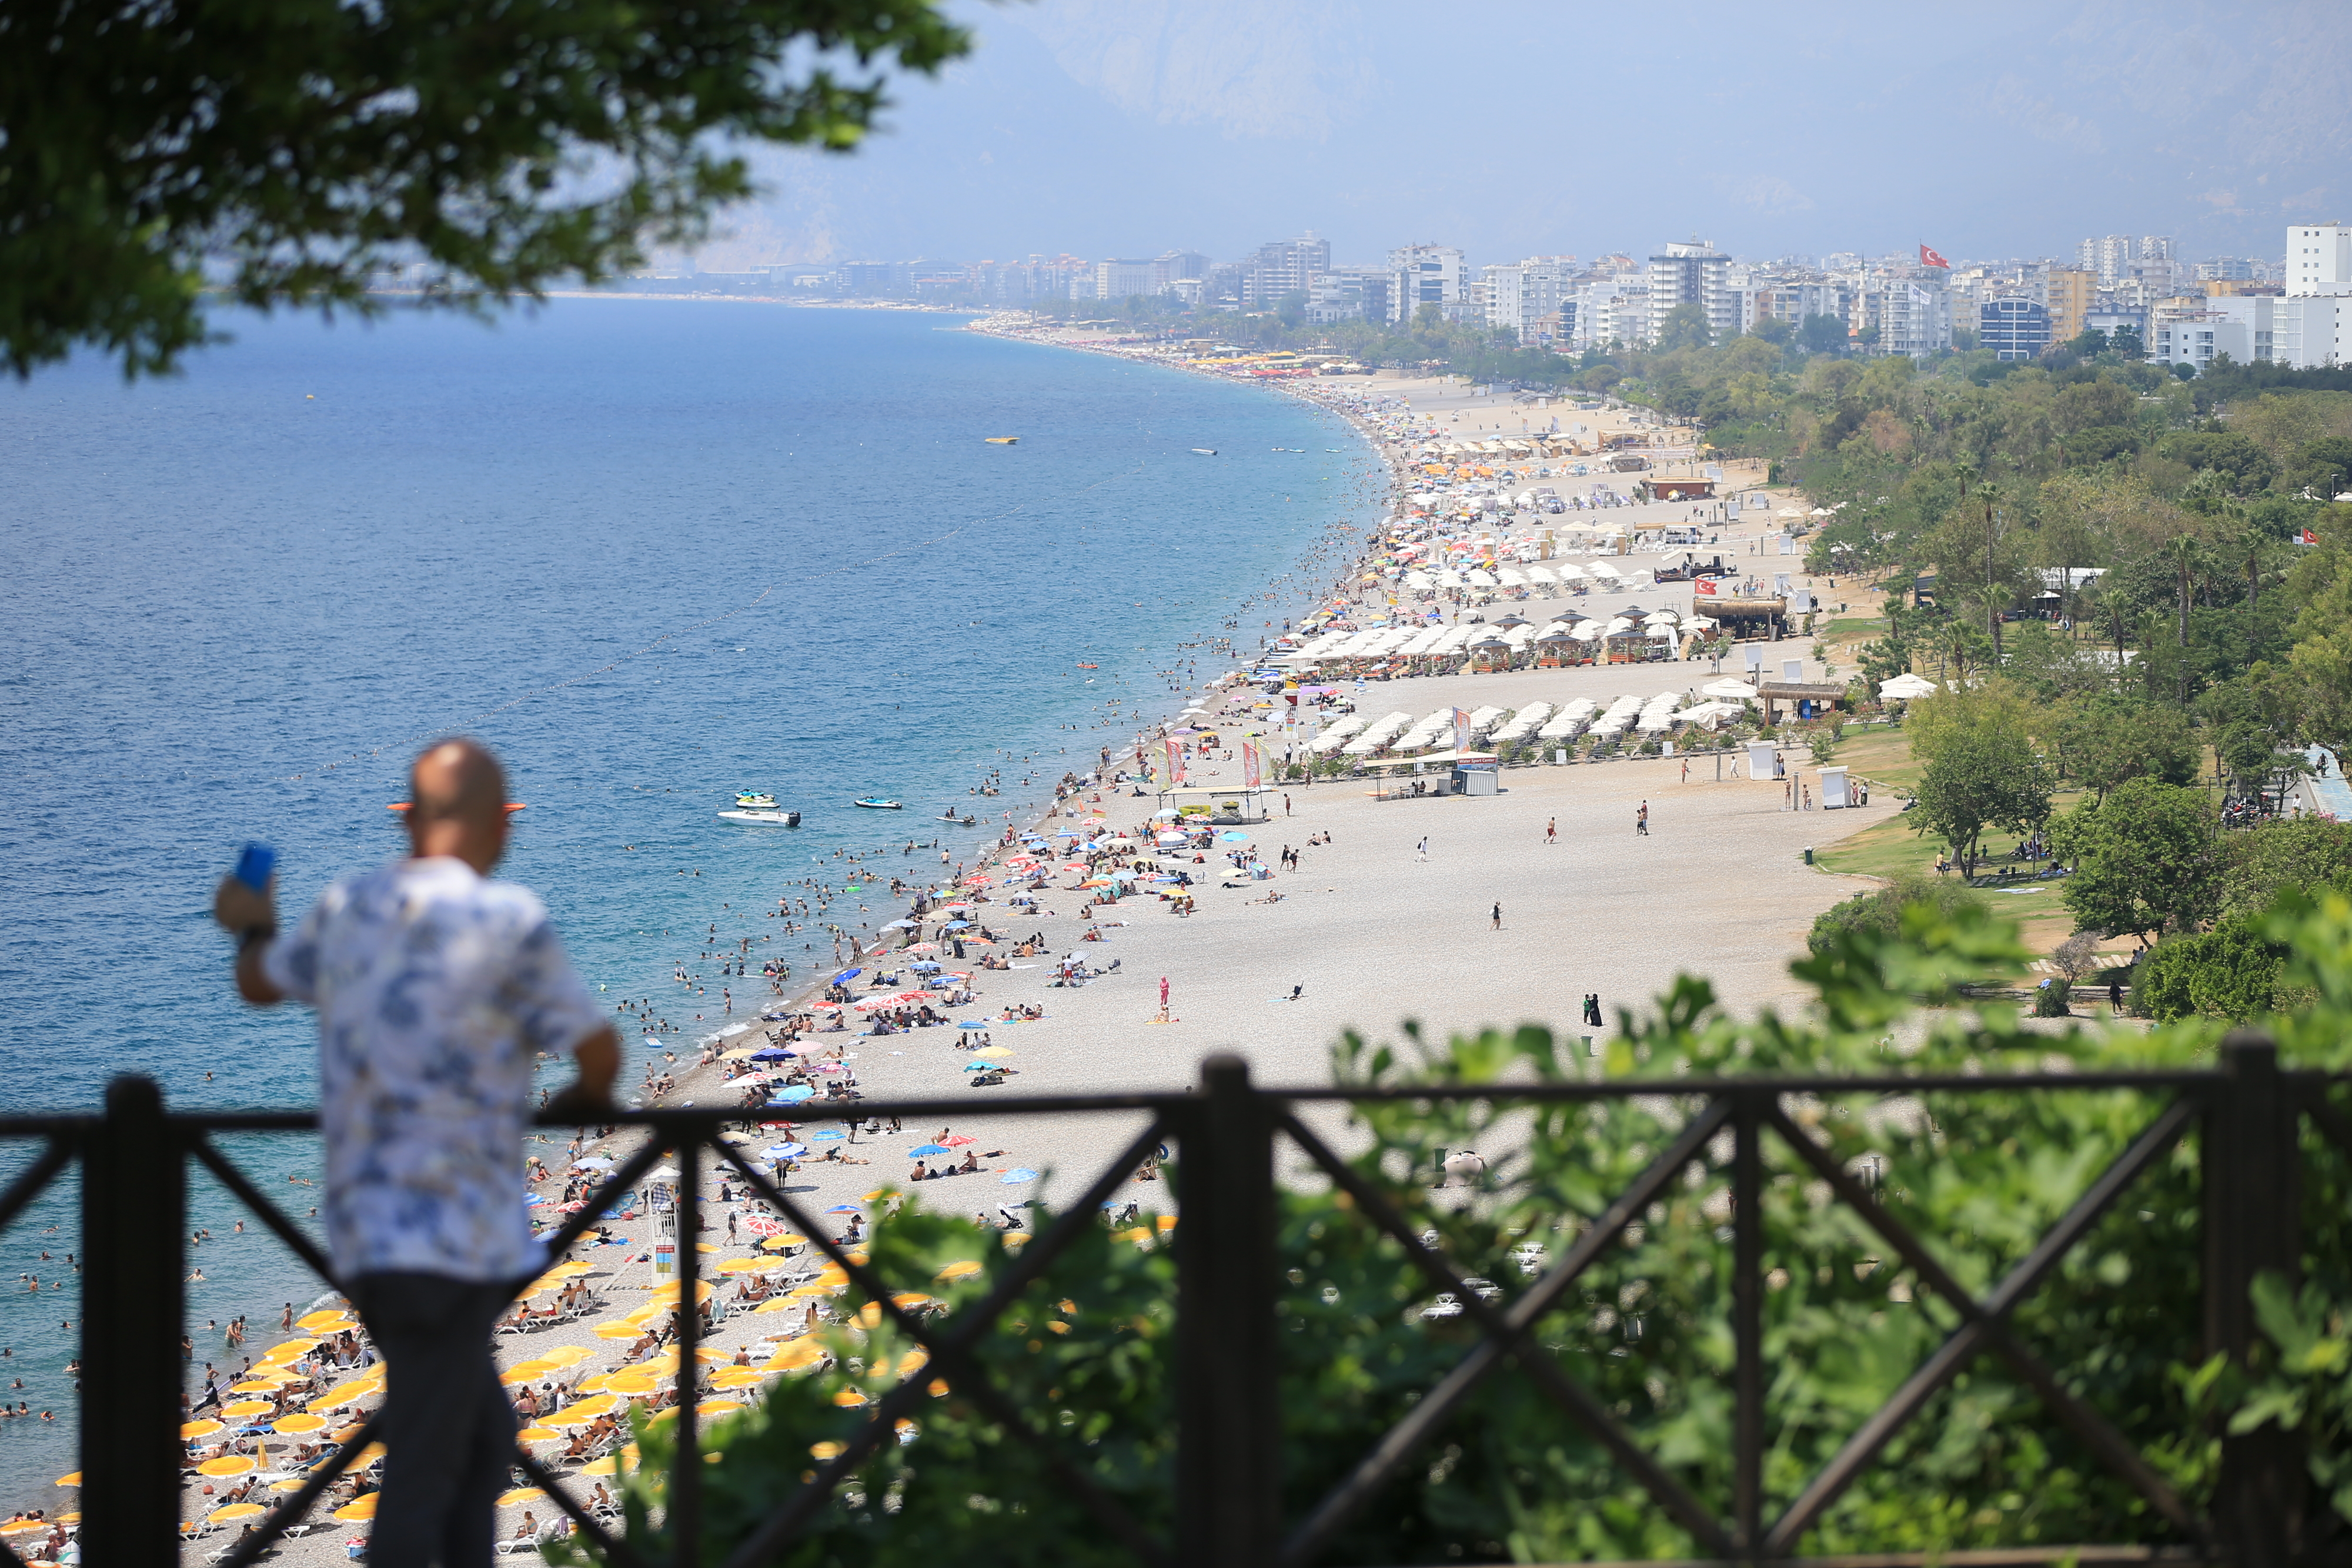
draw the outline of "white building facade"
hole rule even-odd
[[[1459,247],[1419,245],[1391,249],[1388,257],[1391,320],[1410,326],[1422,304],[1461,307],[1467,299],[1465,255]]]

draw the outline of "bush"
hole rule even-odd
[[[1817,957],[1827,953],[1840,934],[1864,932],[1891,936],[1901,929],[1904,908],[1914,904],[1925,904],[1940,918],[1957,918],[1962,910],[1983,911],[1986,902],[1959,880],[1914,873],[1882,888],[1860,894],[1835,905],[1816,918],[1808,938],[1808,946]]]
[[[2042,980],[2036,990],[2033,1015],[2040,1018],[2070,1017],[2070,985],[2063,977]]]
[[[2272,1011],[2276,1000],[2287,950],[2266,936],[2262,916],[2227,920],[2207,934],[2176,937],[2161,944],[2142,960],[2135,990],[2135,1009],[2162,1023],[2202,1015],[2241,1023]]]

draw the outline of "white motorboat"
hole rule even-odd
[[[779,808],[772,795],[739,790],[734,808],[718,812],[721,819],[756,824],[796,827],[800,825],[801,814],[798,810]]]

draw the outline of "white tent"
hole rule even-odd
[[[1936,683],[1913,674],[1906,673],[1880,684],[1879,695],[1884,700],[1911,700],[1936,695],[1940,689]]]
[[[1736,680],[1727,678],[1710,684],[1701,688],[1703,694],[1715,697],[1747,700],[1753,699],[1759,695],[1755,687]]]

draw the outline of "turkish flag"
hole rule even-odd
[[[1950,264],[1933,249],[1922,243],[1919,246],[1919,257],[1921,265],[1932,267],[1948,268]]]
[[[2315,529],[2305,528],[2302,530],[2300,543],[2308,546],[2314,546],[2318,542]]]
[[[1717,593],[1717,581],[1711,576],[1696,579],[1693,584],[1694,591],[1696,595],[1712,596]]]

